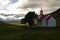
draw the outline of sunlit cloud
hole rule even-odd
[[[17,14],[15,13],[19,14],[21,10],[22,13],[23,12],[22,9],[17,9],[17,7],[22,5],[23,4],[23,0],[0,0],[0,13],[11,14]]]
[[[58,9],[59,7],[60,9],[60,5],[58,4],[60,4],[60,0],[0,0],[0,13],[11,14],[25,14],[29,11],[36,11],[37,14],[39,14],[41,6],[43,8],[44,12],[44,14],[50,13]]]

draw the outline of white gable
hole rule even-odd
[[[48,27],[56,27],[56,21],[52,16],[48,21]]]
[[[41,20],[39,25],[43,27],[56,27],[56,20],[52,17],[49,18],[49,14],[48,16],[46,16],[42,21]],[[50,18],[47,20],[45,19]]]

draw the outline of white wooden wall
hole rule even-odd
[[[56,27],[56,20],[52,17],[51,17],[48,22],[48,27]]]
[[[42,27],[46,27],[47,25],[46,20],[43,20],[42,23]]]

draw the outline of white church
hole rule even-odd
[[[42,27],[56,27],[56,20],[52,17],[49,15],[45,15],[44,16],[43,11],[41,7],[39,18],[38,16],[39,24],[39,26]]]

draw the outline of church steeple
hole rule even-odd
[[[43,15],[43,11],[41,7],[40,14],[41,15]]]

